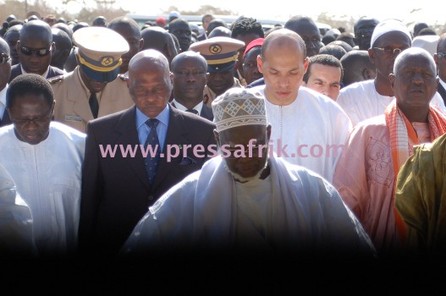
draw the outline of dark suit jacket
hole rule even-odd
[[[46,78],[48,79],[54,77],[65,74],[63,73],[65,72],[56,67],[50,66],[49,67],[48,73]],[[20,63],[15,65],[11,67],[11,73],[9,81],[10,82],[16,77],[22,74],[21,67]]]
[[[203,104],[202,109],[200,115],[200,116],[205,118],[211,121],[213,121],[213,112],[211,107],[210,107],[205,104]],[[171,106],[176,107],[173,101],[171,104]]]
[[[256,86],[263,85],[265,84],[264,79],[263,77],[260,78],[250,83],[247,87],[248,88],[254,87]]]
[[[0,121],[0,127],[8,125],[12,123],[10,119],[8,111],[5,108],[4,112],[3,117]]]
[[[437,90],[438,92],[441,96],[446,106],[446,91],[443,87],[442,84],[438,83],[438,87]]]
[[[148,209],[161,195],[188,175],[193,172],[200,169],[205,161],[211,156],[216,154],[216,149],[207,154],[205,158],[198,158],[193,155],[192,149],[188,149],[187,157],[180,155],[168,162],[165,157],[161,159],[153,185],[149,185],[144,164],[144,159],[139,149],[135,157],[123,157],[118,151],[114,157],[105,157],[101,156],[99,144],[105,145],[109,144],[113,146],[121,144],[134,146],[139,145],[138,134],[135,126],[136,106],[129,109],[90,121],[87,127],[87,135],[85,156],[82,177],[82,189],[79,234],[79,246],[81,251],[92,251],[96,250],[103,254],[109,255],[116,254],[120,249],[137,223],[141,219]],[[168,152],[165,145],[202,145],[207,148],[211,144],[216,144],[213,134],[214,124],[208,120],[170,107],[169,127],[166,136],[164,153]]]

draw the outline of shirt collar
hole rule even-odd
[[[446,90],[446,82],[445,82],[441,79],[439,79],[440,84],[442,85],[445,90]]]
[[[156,117],[160,122],[166,126],[168,126],[169,117],[170,109],[169,104],[166,104],[165,108],[159,113]],[[136,107],[136,117],[137,129],[138,129],[150,118],[144,114],[140,109]]]
[[[48,78],[47,77],[49,70],[49,66],[48,66],[46,71],[40,76],[43,76],[44,78]],[[25,71],[21,64],[20,63],[21,70],[23,74],[27,74],[28,72]]]
[[[6,84],[6,85],[0,92],[0,103],[4,105],[2,106],[6,106],[6,94],[8,86],[8,84]]]
[[[182,111],[185,111],[189,109],[180,103],[175,99],[173,99],[172,102],[176,108]],[[203,103],[202,101],[195,106],[192,108],[194,109],[200,114],[202,109]]]

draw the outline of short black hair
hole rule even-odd
[[[6,97],[6,108],[10,109],[13,105],[17,98],[26,95],[30,94],[37,95],[43,95],[49,106],[53,105],[54,98],[54,94],[51,86],[49,82],[42,76],[37,74],[31,73],[26,73],[18,76],[11,81],[7,90]]]
[[[329,66],[341,69],[341,78],[340,80],[342,81],[344,73],[343,67],[339,59],[334,56],[330,54],[318,54],[308,58],[309,63],[308,68],[306,72],[303,77],[303,81],[308,84],[308,80],[311,73],[311,66],[314,64],[320,64]]]
[[[264,31],[262,26],[260,22],[253,18],[248,17],[244,17],[242,16],[237,19],[231,26],[231,37],[233,38],[237,38],[238,36],[242,36],[250,34],[257,34],[260,38],[264,38]]]

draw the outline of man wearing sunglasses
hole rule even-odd
[[[33,20],[25,23],[20,31],[20,37],[16,46],[19,60],[18,64],[12,67],[11,72],[10,81],[11,81],[18,76],[25,73],[32,73],[40,75],[48,79],[57,76],[64,74],[64,72],[58,68],[50,65],[51,59],[55,48],[51,27],[45,22],[41,20]]]
[[[123,62],[122,56],[129,51],[129,43],[119,33],[109,28],[96,26],[77,29],[73,35],[73,42],[77,47],[76,59],[78,64],[73,71],[50,80],[56,100],[54,119],[85,133],[87,124],[90,120],[129,108],[133,103],[128,89],[125,75],[119,75],[121,66]]]

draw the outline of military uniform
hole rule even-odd
[[[81,79],[78,65],[74,71],[61,76],[49,80],[54,92],[54,96],[56,101],[54,113],[54,119],[70,126],[85,133],[87,122],[94,118],[89,105],[90,92]],[[126,82],[127,78],[123,75],[119,75],[116,79],[106,85],[102,92],[96,94],[99,102],[99,108],[98,117],[99,117],[126,109],[133,105],[133,101],[129,93]]]
[[[217,96],[214,91],[211,90],[206,84],[203,93],[203,103],[210,107],[212,102]],[[234,83],[232,87],[244,87],[238,79],[234,77]]]
[[[126,40],[118,33],[108,28],[102,27],[86,27],[77,30],[73,35],[73,42],[78,48],[76,55],[78,62],[78,66],[71,72],[49,80],[52,86],[56,102],[54,114],[54,119],[85,133],[87,124],[90,120],[126,109],[133,105],[133,101],[128,90],[126,76],[118,74],[122,63],[121,55],[129,51],[129,46]],[[92,94],[82,77],[86,77],[90,80],[106,83],[105,87],[99,92]]]
[[[239,52],[239,49],[246,45],[244,42],[233,38],[222,36],[218,36],[191,44],[189,49],[200,53],[206,60],[208,64],[208,72],[211,73],[220,72],[231,70],[235,71],[235,67]],[[203,102],[210,107],[212,102],[216,97],[216,93],[205,84],[203,95]],[[234,84],[230,87],[244,87],[240,80],[234,77]]]

